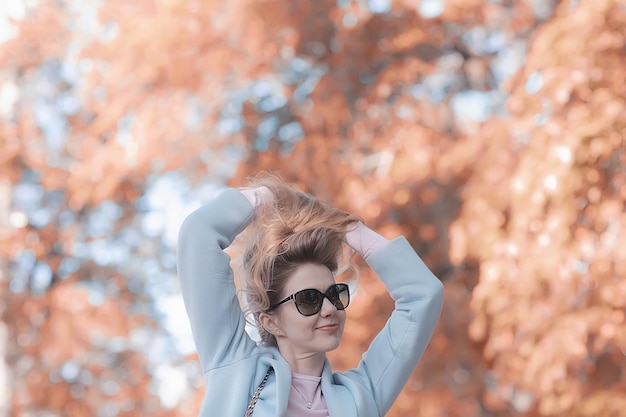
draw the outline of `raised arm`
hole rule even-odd
[[[361,254],[384,283],[390,295],[395,300],[395,308],[385,326],[373,341],[357,367],[337,377],[350,379],[373,393],[375,405],[380,415],[384,415],[391,406],[408,380],[422,355],[431,337],[441,312],[443,297],[443,286],[418,256],[404,237],[397,238],[389,242],[384,238],[360,223],[355,229],[346,236],[347,243]]]
[[[196,346],[203,371],[232,363],[249,354],[256,344],[245,333],[245,321],[237,299],[230,262],[230,256],[223,250],[229,247],[237,235],[248,225],[254,213],[250,199],[235,189],[227,189],[210,202],[192,213],[185,219],[179,233],[178,250],[178,270],[184,303],[189,317]]]

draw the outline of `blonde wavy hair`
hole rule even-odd
[[[270,306],[280,301],[286,281],[300,265],[311,263],[325,265],[336,277],[341,275],[344,280],[355,279],[358,271],[352,260],[353,251],[344,242],[345,235],[360,219],[315,198],[286,183],[276,176],[270,176],[253,182],[251,188],[267,186],[274,198],[268,198],[256,207],[253,219],[244,232],[239,235],[237,244],[242,254],[238,271],[238,278],[243,311],[249,322],[258,329],[262,344],[276,346],[275,338],[258,324],[259,313],[269,310]]]

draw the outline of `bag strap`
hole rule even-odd
[[[258,387],[253,395],[251,400],[248,406],[244,417],[251,417],[252,414],[255,406],[260,396],[261,392],[265,385],[273,369],[274,368],[270,367],[267,372],[264,378]]]

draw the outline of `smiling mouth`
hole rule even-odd
[[[329,325],[321,326],[317,328],[317,330],[326,331],[333,331],[337,330],[339,326],[336,324],[331,324]]]

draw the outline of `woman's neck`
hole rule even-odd
[[[286,361],[290,366],[292,373],[313,376],[321,376],[326,359],[326,354],[317,352],[315,353],[309,353],[297,352],[285,346],[281,349],[280,342],[278,347],[281,354]]]

